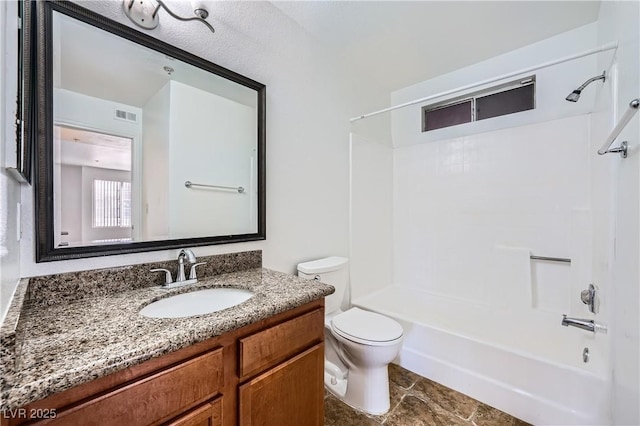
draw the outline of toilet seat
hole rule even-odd
[[[337,315],[331,319],[331,328],[334,333],[348,340],[361,344],[371,346],[387,346],[396,344],[403,335],[403,330],[401,325],[392,319],[379,314],[362,310],[355,307]]]

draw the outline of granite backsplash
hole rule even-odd
[[[177,276],[178,266],[177,260],[166,261],[131,265],[119,267],[73,272],[42,276],[29,278],[29,286],[26,298],[29,306],[48,306],[60,303],[74,301],[87,297],[93,297],[130,290],[160,285],[165,282],[165,274],[156,272],[150,272],[150,269],[164,268],[170,270],[173,278]],[[198,257],[197,261],[207,263],[198,267],[197,272],[199,278],[205,278],[221,274],[246,270],[256,268],[262,268],[262,254],[261,250],[250,251]],[[189,264],[185,262],[185,274],[189,275]]]

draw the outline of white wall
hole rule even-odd
[[[62,89],[54,89],[54,100],[53,111],[56,124],[67,125],[100,132],[107,132],[114,135],[139,139],[142,127],[142,109],[132,106],[118,103]],[[135,113],[139,120],[135,123],[114,118],[116,108]]]
[[[256,109],[217,95],[177,82],[171,81],[170,112],[168,119],[170,124],[169,169],[165,171],[169,176],[170,219],[169,234],[172,238],[186,238],[207,235],[237,235],[257,232],[257,222],[250,223],[252,206],[256,205],[257,197],[256,186],[252,181],[252,156],[256,154],[257,140]],[[215,190],[184,186],[186,181],[203,184],[246,188],[242,194],[232,190]]]
[[[217,29],[215,35],[196,22],[178,22],[163,13],[160,26],[149,34],[265,84],[267,88],[267,240],[260,242],[202,247],[195,250],[197,255],[256,249],[263,249],[264,266],[293,273],[298,262],[329,255],[348,255],[348,117],[388,102],[376,89],[377,85],[365,76],[353,76],[343,60],[317,41],[269,2],[213,2],[210,19]],[[175,258],[178,250],[173,250],[40,264],[34,262],[32,191],[28,188],[23,192],[25,237],[22,246],[22,277]],[[82,5],[134,28],[133,24],[123,15],[121,1],[82,2]],[[175,12],[184,15],[190,14],[188,2],[174,2]]]
[[[396,149],[394,155],[394,283],[479,303],[506,307],[516,296],[511,291],[530,293],[529,307],[559,313],[570,313],[573,301],[587,281],[591,254],[589,173],[588,116],[576,117]],[[528,261],[529,251],[537,255],[572,258],[572,265]],[[515,262],[523,272],[515,279],[508,271]]]
[[[609,154],[599,160],[609,164],[613,169],[608,189],[613,202],[613,214],[615,221],[615,244],[612,251],[613,261],[610,267],[611,284],[606,295],[610,310],[610,331],[613,377],[612,407],[613,413],[613,424],[640,424],[640,308],[640,272],[639,268],[640,252],[640,133],[639,118],[638,113],[623,131],[615,144],[627,139],[630,147],[629,157],[625,160],[614,154]],[[596,105],[599,113],[595,115],[592,130],[594,141],[592,149],[601,146],[606,136],[628,107],[629,102],[640,95],[640,33],[638,28],[639,2],[606,1],[601,4],[598,26],[598,43],[617,40],[619,44],[613,65],[616,75],[608,87],[607,93],[599,98]]]
[[[593,55],[583,58],[531,72],[445,97],[397,110],[392,113],[392,126],[393,142],[395,147],[465,136],[498,129],[523,125],[555,119],[565,116],[584,114],[592,110],[596,89],[601,83],[596,83],[584,91],[578,103],[567,102],[564,98],[587,79],[602,73],[602,69],[596,67],[597,57]],[[391,94],[392,105],[396,105],[517,71],[588,50],[596,47],[597,28],[595,23],[586,25],[513,51],[396,91]],[[422,106],[461,96],[532,75],[536,76],[535,110],[504,116],[422,133],[421,114]],[[609,52],[601,54],[610,58],[613,54]]]
[[[543,263],[533,263],[530,302],[532,307],[554,312],[569,311],[574,305],[575,294],[591,275],[591,199],[590,186],[592,154],[589,148],[589,116],[581,115],[590,110],[602,83],[586,90],[578,103],[566,102],[564,97],[587,78],[597,74],[597,56],[593,56],[537,71],[536,109],[515,114],[430,132],[422,133],[420,123],[420,104],[392,112],[392,130],[394,147],[394,282],[477,302],[505,304],[509,301],[491,301],[506,295],[490,274],[494,261],[511,248],[526,248],[538,255],[575,258],[571,266]],[[589,49],[595,46],[596,25],[591,24],[396,92],[392,96],[394,103],[403,102]],[[564,116],[574,116],[570,119],[557,119]]]
[[[18,235],[19,229],[18,205],[21,201],[20,184],[10,176],[5,168],[7,166],[16,167],[16,147],[14,122],[16,105],[15,100],[17,77],[17,46],[16,42],[17,30],[17,14],[16,1],[0,2],[0,57],[0,319],[3,318],[20,276],[20,255]]]
[[[389,139],[385,140],[376,139],[356,133],[351,133],[351,237],[350,258],[351,300],[357,299],[389,285],[393,279],[393,244],[392,226],[393,208],[393,150]]]
[[[68,235],[60,235],[60,242],[75,243],[73,242],[81,243],[83,240],[83,217],[82,210],[83,206],[82,197],[82,167],[74,165],[60,165],[60,205],[65,207],[60,213],[60,228],[62,232],[66,232]]]
[[[147,101],[143,108],[142,157],[142,225],[143,229],[142,238],[146,240],[153,239],[166,239],[169,235],[169,165],[170,129],[168,117],[170,112],[170,84],[168,83]]]

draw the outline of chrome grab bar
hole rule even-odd
[[[636,98],[629,103],[629,107],[618,123],[613,129],[603,145],[598,151],[599,156],[609,153],[619,153],[623,159],[627,157],[628,144],[627,141],[623,141],[619,147],[611,148],[610,147],[625,127],[637,112],[640,105],[640,98]]]
[[[547,261],[558,262],[571,263],[571,259],[569,258],[561,258],[555,257],[539,256],[531,255],[530,258],[532,260],[538,260]]]
[[[189,188],[196,187],[202,187],[220,189],[225,189],[234,190],[238,192],[239,193],[244,193],[245,189],[241,186],[237,187],[223,186],[214,185],[202,184],[194,183],[190,181],[185,181],[185,187]]]

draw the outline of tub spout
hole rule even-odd
[[[566,314],[563,314],[561,325],[566,326],[571,326],[579,328],[594,333],[607,333],[607,328],[605,325],[599,324],[592,320],[573,318],[568,318]]]

